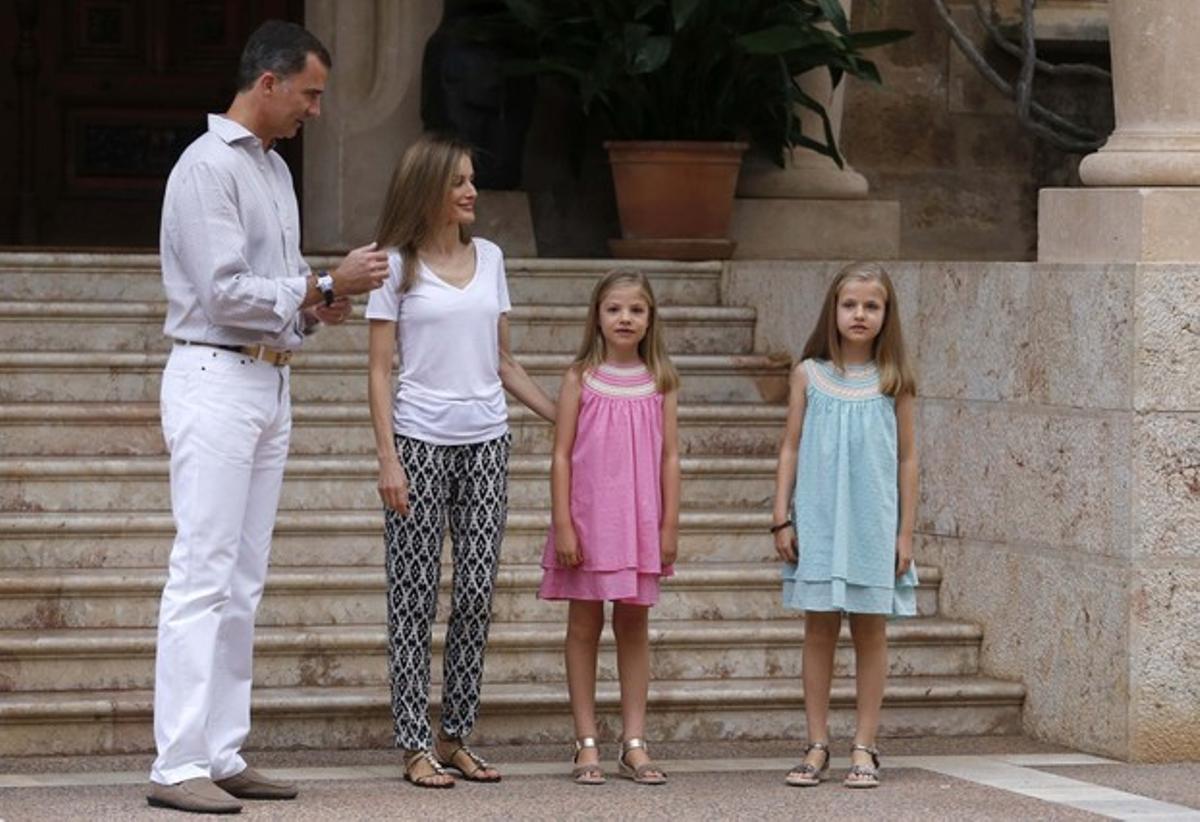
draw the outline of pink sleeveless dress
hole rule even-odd
[[[572,460],[570,511],[584,560],[577,568],[560,567],[555,551],[555,534],[551,527],[542,556],[543,577],[538,596],[550,600],[572,599],[599,601],[617,601],[650,606],[658,601],[660,576],[672,575],[672,567],[662,567],[660,549],[663,418],[663,395],[656,390],[653,377],[644,365],[620,368],[605,364],[584,374]]]

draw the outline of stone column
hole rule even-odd
[[[1200,4],[1192,0],[1111,0],[1109,5],[1116,130],[1101,151],[1084,158],[1079,171],[1086,188],[1042,190],[1039,201],[1039,262],[1091,263],[1071,268],[1083,273],[1101,270],[1115,273],[1130,283],[1124,313],[1088,313],[1084,299],[1068,301],[1056,310],[1083,319],[1075,334],[1088,342],[1124,325],[1130,338],[1108,365],[1109,374],[1127,373],[1120,397],[1105,404],[1128,418],[1129,456],[1116,459],[1126,476],[1130,527],[1127,547],[1111,567],[1124,581],[1124,633],[1097,635],[1097,652],[1117,659],[1125,675],[1128,691],[1115,693],[1108,713],[1119,718],[1125,731],[1112,750],[1132,760],[1192,759],[1200,742],[1200,686],[1194,665],[1200,651],[1200,444],[1200,201],[1200,102],[1194,88],[1200,72]],[[1067,592],[1047,584],[1044,594],[1062,598]]]
[[[735,258],[859,258],[891,259],[899,255],[900,217],[898,201],[868,200],[869,182],[844,159],[841,168],[829,157],[799,146],[787,152],[783,169],[763,157],[748,154],[741,169],[731,232],[737,243]],[[835,139],[839,144],[847,79],[834,89],[827,71],[819,67],[796,78],[805,92],[825,107]],[[824,127],[820,117],[806,108],[798,109],[803,133],[816,139],[823,139]],[[851,15],[853,0],[840,0],[848,19]]]
[[[423,131],[420,109],[422,59],[426,42],[442,20],[443,0],[306,0],[306,25],[331,51],[334,63],[320,118],[306,127],[304,149],[304,246],[312,250],[340,250],[370,242],[396,159]],[[527,198],[523,192],[480,192],[476,233],[499,242],[510,256],[536,255]]]
[[[1200,32],[1200,4],[1190,0],[1113,0],[1109,4],[1110,44],[1112,56],[1116,129],[1102,149],[1082,160],[1079,174],[1087,189],[1044,189],[1039,196],[1039,261],[1200,261],[1200,232],[1195,229],[1193,214],[1200,213],[1200,99],[1193,86],[1200,73],[1200,52],[1195,48]]]

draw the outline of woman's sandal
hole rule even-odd
[[[844,786],[848,788],[875,788],[880,784],[879,777],[880,765],[879,752],[876,748],[860,744],[854,744],[851,748],[851,754],[852,764],[843,782]],[[860,764],[853,764],[853,754],[857,751],[863,751],[869,754],[872,764],[868,765]]]
[[[830,754],[828,742],[811,742],[805,749],[804,754],[805,760],[788,772],[785,778],[786,785],[796,787],[809,787],[816,786],[826,779],[830,763]],[[813,751],[824,752],[823,764],[819,767],[807,761],[808,754]]]
[[[430,750],[418,750],[407,756],[403,773],[404,779],[415,786],[422,788],[437,789],[444,789],[453,788],[455,784],[452,776],[446,772],[438,762]],[[430,770],[426,773],[418,774],[414,772],[423,765],[427,765]]]
[[[575,783],[581,785],[604,785],[607,780],[599,763],[578,764],[579,757],[584,749],[593,749],[599,751],[595,740],[592,736],[574,740],[575,752],[572,760],[574,765],[572,775]]]
[[[500,774],[486,775],[486,771],[495,770],[484,758],[480,756],[459,739],[447,739],[439,736],[439,742],[455,745],[451,753],[445,757],[441,757],[439,751],[439,763],[442,768],[457,771],[462,777],[468,781],[480,783],[498,783],[502,778]]]
[[[618,760],[618,771],[621,776],[641,785],[661,785],[667,783],[667,774],[649,760],[635,767],[626,763],[626,755],[631,751],[639,748],[648,753],[644,741],[639,738],[622,741],[620,754]]]

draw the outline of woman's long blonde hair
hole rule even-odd
[[[889,276],[880,264],[869,262],[855,262],[842,268],[831,283],[816,325],[803,350],[802,359],[827,359],[840,369],[844,368],[841,339],[837,326],[837,304],[842,287],[850,280],[878,283],[884,290],[886,299],[883,324],[873,343],[873,356],[878,366],[881,392],[894,397],[905,394],[916,395],[916,380],[906,356],[895,289]]]
[[[394,170],[377,228],[375,239],[379,249],[396,247],[402,255],[402,279],[400,289],[402,294],[411,289],[417,278],[418,248],[429,236],[442,212],[460,161],[464,157],[474,157],[470,144],[451,136],[427,132],[420,136],[404,153]],[[460,241],[465,244],[471,239],[468,226],[459,224]]]
[[[679,383],[678,373],[666,351],[658,320],[658,307],[649,281],[642,272],[630,269],[616,269],[605,274],[593,289],[590,302],[587,321],[581,345],[572,365],[581,374],[602,364],[607,356],[606,342],[600,329],[600,307],[608,293],[614,288],[631,285],[638,287],[648,305],[649,317],[646,334],[638,345],[638,354],[654,378],[657,390],[663,393],[675,390]]]

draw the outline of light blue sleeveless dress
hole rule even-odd
[[[790,609],[911,616],[916,615],[916,563],[900,579],[895,576],[895,541],[899,526],[898,440],[894,398],[881,393],[875,363],[838,370],[831,362],[811,359],[801,363],[807,375],[806,409],[799,449],[793,513],[799,548],[799,563],[783,566],[783,605]]]

